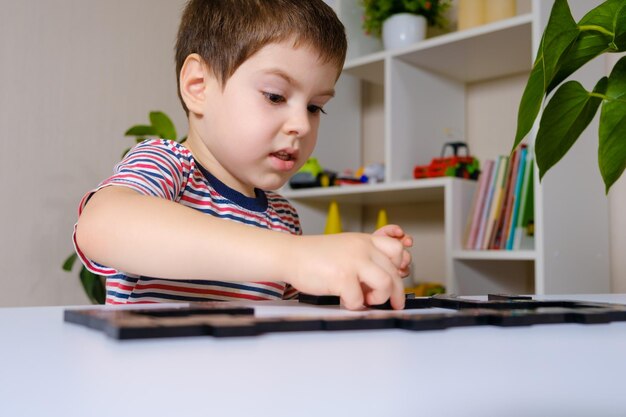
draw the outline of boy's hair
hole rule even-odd
[[[284,41],[293,37],[295,42],[294,46],[305,45],[313,48],[318,52],[322,62],[336,64],[339,75],[345,59],[347,43],[344,27],[332,9],[321,0],[190,0],[184,10],[179,28],[176,46],[176,67],[178,91],[183,107],[188,115],[188,110],[180,94],[180,72],[187,56],[194,53],[199,54],[223,87],[241,64],[267,44]]]

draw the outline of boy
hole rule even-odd
[[[407,249],[413,241],[399,226],[388,226],[371,234],[351,233],[322,236],[302,236],[296,210],[276,192],[300,168],[313,151],[323,106],[331,99],[345,58],[346,40],[342,24],[324,1],[278,0],[191,0],[185,7],[177,39],[176,54],[179,94],[189,122],[188,138],[184,145],[164,140],[148,140],[134,147],[117,166],[115,174],[86,195],[81,202],[73,239],[80,258],[91,271],[107,276],[107,303],[290,298],[298,291],[319,295],[339,295],[345,308],[356,309],[390,300],[393,307],[400,310],[405,305],[401,278],[407,275],[410,258]]]

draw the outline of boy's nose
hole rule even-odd
[[[304,109],[304,111],[299,110],[295,110],[290,113],[290,117],[286,122],[284,126],[285,132],[288,135],[294,135],[298,137],[302,137],[308,134],[311,129],[311,124],[308,109]]]

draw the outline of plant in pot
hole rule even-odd
[[[591,10],[578,22],[573,19],[567,0],[555,0],[548,23],[544,31],[537,55],[520,103],[514,148],[522,141],[531,129],[540,111],[544,98],[553,94],[542,113],[534,146],[540,178],[566,154],[592,120],[600,106],[598,163],[607,193],[626,168],[626,57],[621,58],[615,65],[609,76],[602,77],[590,92],[575,80],[563,81],[588,62],[603,54],[626,52],[626,2],[622,0],[607,0]]]
[[[451,4],[451,0],[359,0],[363,10],[363,28],[368,35],[382,37],[385,49],[395,49],[408,46],[425,38],[427,26],[434,26],[446,29],[448,22],[444,14]]]
[[[149,112],[150,125],[134,125],[125,132],[125,136],[131,136],[135,138],[135,143],[139,143],[148,138],[159,138],[173,140],[181,143],[186,140],[186,136],[177,140],[177,133],[174,125],[171,119],[165,113],[158,111]],[[104,304],[106,298],[105,277],[93,273],[79,262],[80,267],[79,277],[85,293],[91,302],[95,304]],[[73,253],[63,262],[62,269],[70,273],[77,260],[77,254]],[[129,147],[122,154],[122,159],[131,148]]]

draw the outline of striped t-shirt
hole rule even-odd
[[[285,199],[275,192],[255,190],[255,197],[248,197],[230,188],[212,175],[194,159],[190,151],[179,143],[167,140],[147,140],[135,146],[115,168],[114,175],[104,181],[96,188],[85,195],[79,204],[79,216],[91,195],[101,188],[112,185],[128,187],[142,194],[167,199],[198,210],[208,215],[276,231],[294,234],[302,234],[296,209]],[[85,257],[76,243],[75,226],[73,239],[76,251],[84,265],[93,273],[106,276],[106,304],[113,304],[221,300],[275,300],[293,298],[298,292],[286,282],[230,282],[215,280],[178,280],[131,275],[97,263]]]

